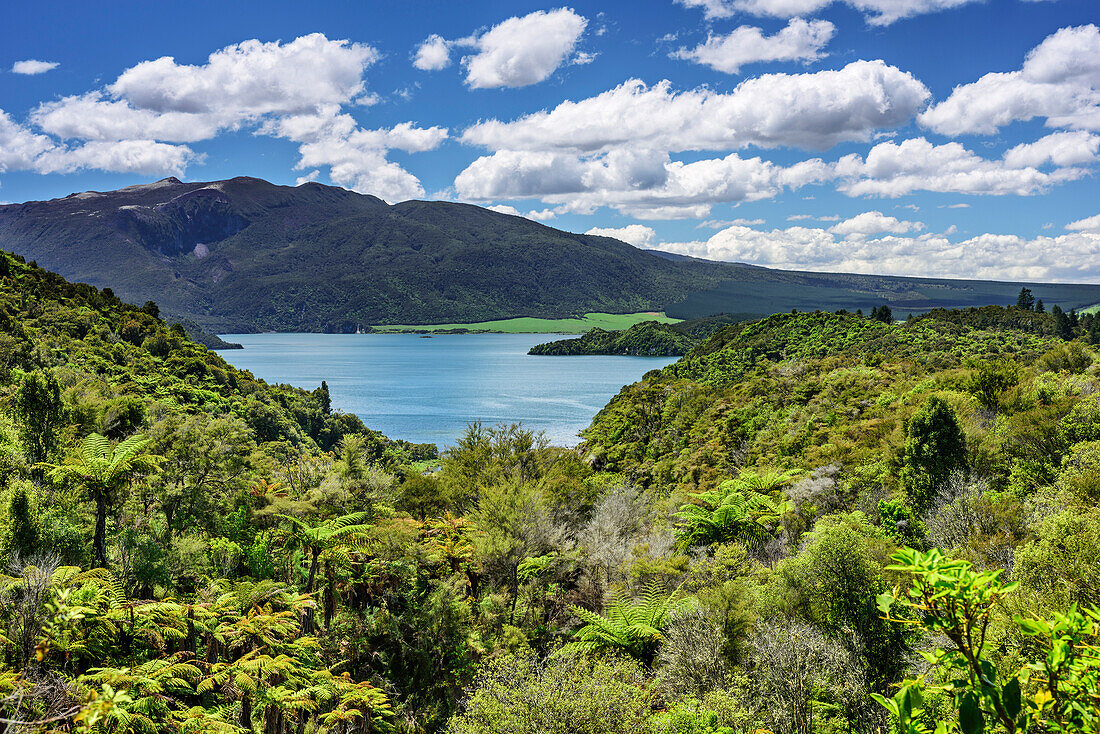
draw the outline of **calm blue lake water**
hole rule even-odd
[[[439,335],[429,339],[412,334],[223,334],[228,341],[241,343],[245,349],[219,352],[228,362],[272,383],[285,383],[310,389],[327,380],[334,409],[358,415],[366,425],[392,438],[451,445],[469,423],[522,422],[526,427],[545,431],[555,445],[576,445],[578,432],[588,426],[593,416],[625,385],[637,381],[646,372],[675,361],[665,358],[583,356],[571,357],[538,357],[525,354],[532,345],[563,337],[535,334]]]

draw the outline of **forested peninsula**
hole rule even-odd
[[[74,283],[0,253],[0,637],[0,729],[16,732],[372,732],[706,734],[842,732],[1096,732],[1100,723],[1100,390],[1097,317],[1021,306],[934,312],[899,323],[847,313],[786,313],[726,326],[702,340],[682,359],[625,388],[594,418],[578,450],[557,448],[521,425],[473,426],[447,451],[391,440],[331,408],[329,391],[265,384],[190,339],[184,327],[163,322],[156,304],[126,305],[109,290]]]

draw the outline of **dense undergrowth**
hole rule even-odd
[[[787,314],[725,328],[678,362],[623,390],[594,420],[581,451],[559,450],[520,426],[475,427],[438,459],[429,448],[390,441],[329,407],[326,388],[307,391],[255,381],[158,319],[153,303],[140,308],[0,255],[0,557],[0,731],[313,733],[396,731],[734,734],[745,732],[1097,731],[1100,617],[1100,393],[1089,335],[1094,323],[1011,309],[944,312],[894,325],[847,314]]]

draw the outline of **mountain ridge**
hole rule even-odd
[[[366,326],[393,324],[470,323],[527,316],[562,319],[590,312],[628,313],[660,310],[675,318],[690,319],[731,312],[763,315],[792,310],[853,310],[887,304],[897,312],[1013,303],[1022,284],[1030,287],[1036,297],[1067,309],[1100,303],[1100,285],[1044,284],[777,270],[740,263],[723,263],[638,248],[612,238],[572,233],[470,204],[417,200],[388,204],[380,198],[314,182],[287,187],[244,176],[218,181],[185,183],[173,177],[108,192],[82,192],[56,199],[0,206],[0,246],[72,279],[111,289],[129,302],[155,301],[171,319],[193,321],[210,332],[293,331],[357,331]]]

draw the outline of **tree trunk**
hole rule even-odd
[[[335,590],[335,575],[330,563],[326,562],[325,568],[326,584],[326,588],[324,596],[324,625],[325,629],[331,629],[332,619],[335,612],[336,595]]]
[[[322,549],[318,546],[312,547],[312,557],[305,592],[307,594],[313,593],[319,561],[319,556]],[[314,607],[306,607],[303,620],[302,631],[304,635],[311,635],[314,630]]]
[[[252,715],[252,708],[251,701],[247,694],[243,694],[241,701],[241,708],[239,722],[239,726],[249,731],[252,731],[251,721]]]
[[[106,537],[107,501],[106,493],[98,490],[95,494],[96,504],[96,522],[93,543],[94,562],[96,567],[107,568]]]

